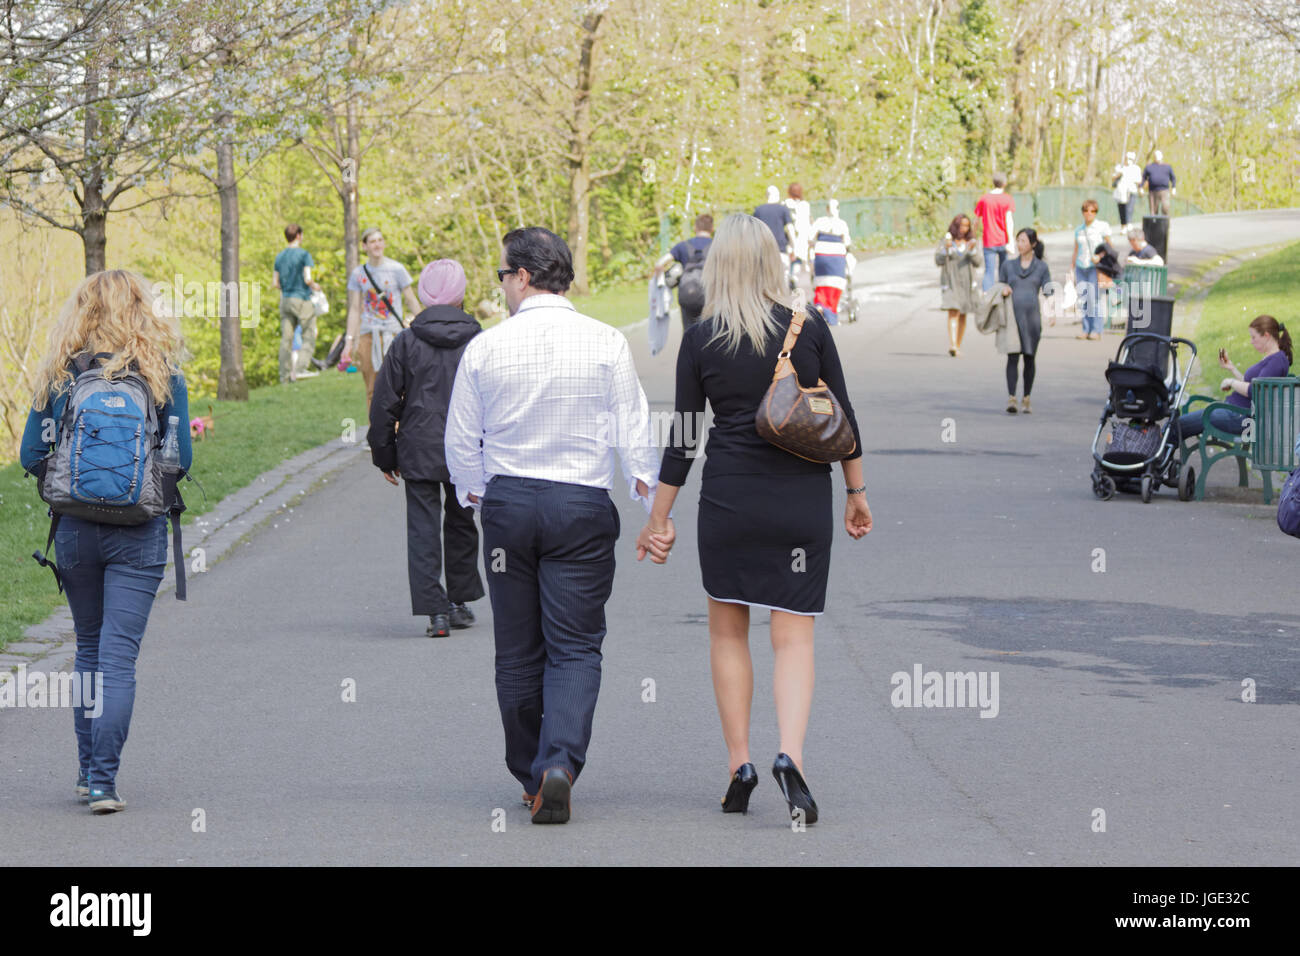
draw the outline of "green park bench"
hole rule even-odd
[[[1225,432],[1213,426],[1209,420],[1211,411],[1220,408],[1241,409],[1236,406],[1201,395],[1190,395],[1180,412],[1186,415],[1194,402],[1207,402],[1202,411],[1204,429],[1195,446],[1199,453],[1199,470],[1196,476],[1195,500],[1204,500],[1206,478],[1211,464],[1227,457],[1237,458],[1240,487],[1247,487],[1247,463],[1261,471],[1265,504],[1271,504],[1272,495],[1271,472],[1289,473],[1297,467],[1296,438],[1300,431],[1300,411],[1296,397],[1300,391],[1300,377],[1255,378],[1251,384],[1252,408],[1248,430],[1241,435]],[[1192,454],[1192,449],[1184,445],[1181,461],[1185,467]],[[1211,454],[1210,448],[1220,449]]]

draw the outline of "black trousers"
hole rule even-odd
[[[495,626],[497,694],[505,737],[507,767],[528,793],[535,793],[545,770],[562,766],[576,780],[584,765],[601,678],[601,647],[606,631],[605,604],[611,594],[615,565],[614,547],[621,527],[617,510],[605,489],[536,479],[497,476],[489,482],[481,508],[484,556]]]
[[[1023,397],[1028,398],[1032,390],[1036,370],[1034,354],[1012,352],[1007,354],[1006,373],[1006,378],[1009,395],[1014,396],[1016,389],[1018,377],[1018,360],[1023,358],[1024,370],[1024,382]]]
[[[478,533],[471,510],[460,507],[453,485],[448,482],[424,481],[404,479],[407,507],[407,532],[408,574],[413,615],[448,614],[451,603],[466,603],[483,597],[485,593],[477,562]],[[446,590],[441,585],[445,557]]]

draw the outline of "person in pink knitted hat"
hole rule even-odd
[[[460,505],[446,465],[444,443],[448,407],[461,355],[469,341],[482,330],[478,322],[462,309],[467,279],[460,263],[442,258],[423,267],[416,287],[423,309],[392,344],[378,372],[371,406],[368,438],[373,462],[393,485],[404,479],[407,506],[408,572],[413,615],[429,617],[428,637],[447,637],[451,629],[470,627],[476,619],[467,605],[486,594],[477,568],[478,534],[472,511]]]
[[[467,283],[466,276],[462,266],[455,260],[441,259],[428,263],[421,272],[417,288],[420,301],[426,307],[441,305],[460,307],[463,302]]]

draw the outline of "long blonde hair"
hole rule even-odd
[[[33,405],[37,410],[50,406],[55,395],[70,387],[75,375],[70,367],[77,353],[109,353],[101,367],[106,377],[119,379],[132,370],[148,384],[155,402],[162,405],[171,399],[170,377],[179,367],[183,342],[177,321],[141,275],[123,270],[106,270],[89,275],[79,283],[63,305],[50,337],[50,347],[37,377]]]
[[[710,341],[723,341],[727,352],[734,354],[746,339],[758,353],[764,353],[769,339],[780,328],[770,314],[774,304],[790,308],[791,304],[779,250],[770,229],[759,219],[743,213],[729,215],[722,223],[709,249],[701,277],[706,295],[702,315],[716,318],[719,330]]]

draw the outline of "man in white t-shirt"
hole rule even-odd
[[[402,264],[384,256],[385,240],[379,229],[369,228],[362,235],[362,246],[368,258],[353,271],[348,280],[348,313],[345,346],[341,356],[342,364],[347,365],[355,354],[365,382],[368,408],[373,395],[376,374],[395,336],[405,328],[404,314],[416,315],[420,310],[411,277]]]
[[[1142,181],[1142,170],[1136,163],[1136,153],[1130,151],[1126,154],[1124,163],[1115,166],[1112,181],[1114,198],[1118,207],[1120,226],[1127,226],[1133,214],[1135,201]]]

